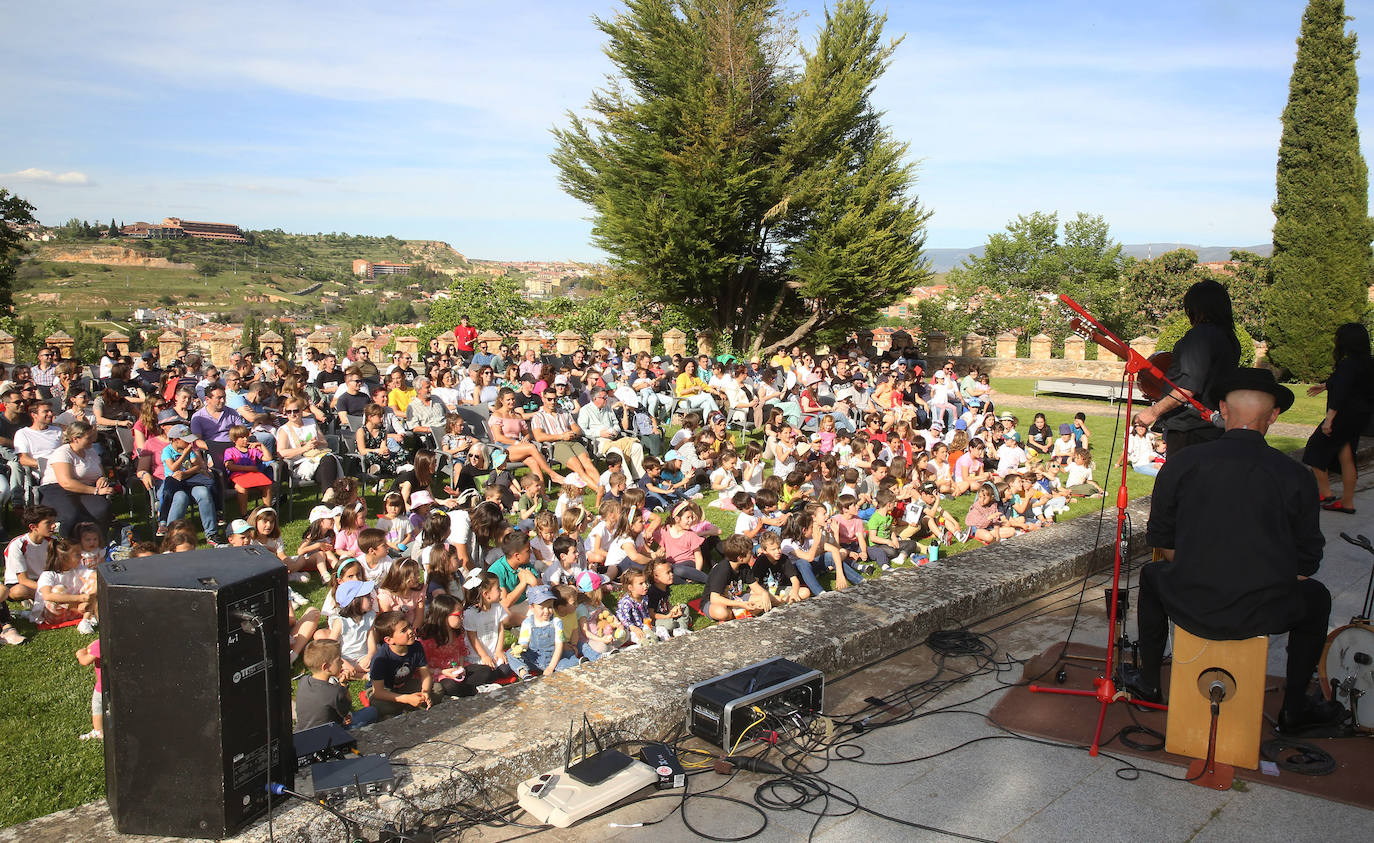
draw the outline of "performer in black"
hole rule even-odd
[[[1136,697],[1152,701],[1160,700],[1160,670],[1170,619],[1191,633],[1208,639],[1237,640],[1264,634],[1289,633],[1286,690],[1278,728],[1287,734],[1318,725],[1339,723],[1347,714],[1340,704],[1306,696],[1327,635],[1331,596],[1324,584],[1309,578],[1317,572],[1324,545],[1312,472],[1264,442],[1264,433],[1295,400],[1292,391],[1277,383],[1269,370],[1239,367],[1219,380],[1216,392],[1227,428],[1221,438],[1171,455],[1156,479],[1147,534],[1150,545],[1163,551],[1165,560],[1143,566],[1138,602],[1140,673],[1126,682]]]
[[[1355,454],[1361,434],[1368,427],[1374,411],[1374,363],[1368,330],[1361,323],[1346,323],[1336,330],[1334,342],[1334,370],[1326,382],[1308,388],[1309,397],[1327,391],[1327,410],[1325,418],[1309,439],[1302,460],[1313,469],[1323,509],[1355,515],[1353,504],[1357,477]],[[1340,471],[1344,494],[1339,498],[1331,494],[1328,470]]]
[[[1170,381],[1212,410],[1218,409],[1211,395],[1219,377],[1239,366],[1240,346],[1236,337],[1231,299],[1225,287],[1212,279],[1194,283],[1183,296],[1183,309],[1192,326],[1174,346],[1172,364],[1166,375]],[[1172,459],[1187,446],[1219,439],[1221,428],[1203,420],[1176,388],[1164,395],[1152,406],[1138,413],[1135,420],[1150,426],[1159,421],[1165,433],[1167,459]]]

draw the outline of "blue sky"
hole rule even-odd
[[[469,256],[499,259],[596,259],[585,208],[560,192],[549,158],[552,127],[585,104],[610,68],[590,16],[620,9],[612,0],[272,3],[191,4],[0,0],[5,36],[0,56],[9,118],[0,124],[0,185],[31,200],[49,225],[73,217],[154,221],[169,215],[304,232],[339,231],[446,240]],[[906,36],[875,98],[921,167],[916,191],[932,212],[928,246],[976,246],[1020,212],[1102,213],[1121,242],[1188,242],[1206,245],[1252,245],[1269,240],[1277,140],[1304,2],[1205,0],[1137,4],[1067,1],[889,2],[887,34]],[[824,4],[791,0],[804,41],[813,37]],[[1374,18],[1374,0],[1346,2],[1355,33]],[[1372,94],[1359,107],[1368,159]]]

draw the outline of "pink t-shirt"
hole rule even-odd
[[[866,530],[865,522],[858,518],[846,519],[837,516],[830,519],[836,526],[839,541],[843,544],[857,544],[859,540],[859,535]]]
[[[359,556],[361,552],[358,545],[359,530],[337,530],[335,537],[335,550],[341,557],[352,556]]]
[[[953,471],[953,475],[956,480],[962,480],[970,474],[980,472],[983,467],[981,459],[976,460],[970,453],[966,453],[957,460]]]
[[[673,563],[684,563],[691,564],[695,562],[695,553],[704,541],[704,537],[697,533],[689,530],[677,537],[672,536],[668,528],[664,526],[656,531],[655,540],[662,549],[664,556]]]
[[[96,679],[94,691],[98,693],[102,692],[102,665],[100,657],[100,641],[97,637],[88,647],[88,651],[95,660],[93,664]]]

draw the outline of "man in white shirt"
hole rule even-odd
[[[50,402],[40,399],[28,401],[27,410],[32,418],[32,425],[18,430],[14,433],[14,448],[21,464],[27,468],[41,471],[49,454],[61,444],[62,428],[52,424],[54,415]]]
[[[635,437],[625,435],[615,413],[607,407],[608,393],[604,388],[598,387],[591,390],[591,401],[582,407],[577,416],[577,423],[600,456],[612,449],[622,454],[628,479],[632,482],[637,481],[643,474],[643,446]]]

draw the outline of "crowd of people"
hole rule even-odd
[[[481,345],[461,325],[449,344],[433,340],[419,363],[403,352],[380,366],[364,346],[339,355],[307,349],[297,362],[276,353],[236,353],[222,370],[190,352],[162,362],[154,350],[129,358],[112,345],[92,372],[44,348],[37,364],[0,371],[4,495],[14,502],[21,532],[6,544],[5,597],[41,629],[74,624],[90,635],[100,622],[92,569],[112,551],[136,556],[229,545],[259,544],[279,556],[290,575],[292,649],[312,674],[302,722],[324,716],[357,724],[450,695],[553,672],[687,632],[696,616],[722,622],[763,613],[904,565],[925,565],[942,545],[1005,540],[1051,523],[1074,496],[1098,496],[1086,416],[1052,428],[1039,413],[1028,424],[996,406],[986,373],[944,362],[931,370],[909,350],[870,360],[854,348],[819,356],[794,348],[763,359],[658,356],[621,349],[582,349],[562,358]],[[320,499],[296,548],[284,546],[277,506],[293,504],[302,485],[319,486]],[[152,535],[139,542],[116,518],[114,498],[147,491]],[[344,716],[339,688],[367,679],[369,708]],[[690,606],[672,600],[672,587],[699,582],[704,594]],[[328,589],[322,606],[312,606],[294,588],[317,580]],[[733,532],[722,534],[702,506],[735,512]],[[1146,430],[1142,469],[1162,458],[1153,436]],[[961,520],[944,503],[963,495],[973,502]],[[0,641],[22,643],[6,609]],[[380,512],[368,513],[367,494],[382,492]]]

